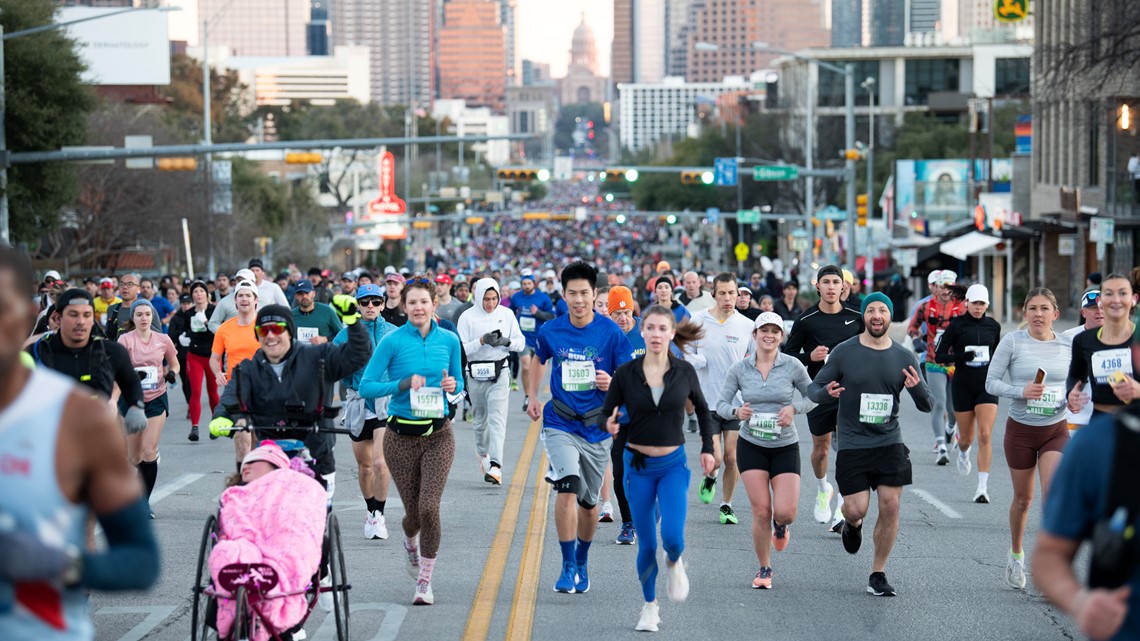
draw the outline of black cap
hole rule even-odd
[[[188,304],[193,302],[192,296],[189,294],[181,294],[179,298],[179,302]]]
[[[827,265],[820,268],[817,272],[816,279],[817,284],[825,275],[836,275],[842,280],[844,280],[844,276],[841,268],[835,265]]]
[[[322,269],[318,267],[311,267],[306,274],[309,276],[322,276]]]
[[[1099,286],[1102,282],[1102,274],[1099,272],[1093,272],[1089,274],[1088,279],[1091,284]]]
[[[264,265],[262,261],[257,258],[253,258],[248,262],[247,267],[251,269],[255,267],[262,268],[260,269],[264,270]]]
[[[57,300],[56,308],[61,310],[70,305],[89,305],[94,307],[93,297],[84,289],[78,288],[74,288],[64,291]]]
[[[282,322],[286,323],[291,337],[296,337],[295,324],[291,310],[287,307],[279,305],[268,305],[258,310],[256,322],[256,326],[265,323]]]

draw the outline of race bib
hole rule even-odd
[[[141,381],[141,386],[143,391],[152,391],[158,389],[160,380],[158,368],[151,366],[137,367],[135,372],[142,374]]]
[[[990,361],[990,351],[988,345],[969,345],[965,347],[966,351],[972,351],[974,355],[972,360],[968,361],[967,365],[975,367],[980,367],[988,365]]]
[[[298,341],[306,343],[310,342],[311,340],[319,335],[317,328],[303,327],[296,327]]]
[[[562,387],[565,391],[588,391],[596,388],[596,374],[593,361],[578,361],[564,360],[561,365]]]
[[[535,331],[536,327],[536,321],[535,317],[531,316],[521,316],[519,320],[520,325],[520,329],[525,332],[531,332]]]
[[[886,394],[875,394],[863,393],[860,397],[860,404],[859,419],[861,423],[884,425],[889,419],[893,409],[893,399],[892,395]]]
[[[496,365],[493,363],[472,363],[470,366],[472,379],[473,378],[480,381],[490,381],[495,379],[495,375]]]
[[[207,325],[195,316],[196,317],[191,317],[190,324],[190,328],[192,332],[198,333],[206,331]]]
[[[1109,376],[1115,372],[1119,371],[1131,376],[1133,373],[1130,348],[1118,348],[1098,351],[1092,355],[1092,373],[1095,384],[1109,384]]]
[[[411,407],[413,416],[417,418],[443,418],[445,414],[444,398],[442,389],[438,387],[422,387],[418,390],[410,390]]]
[[[1026,413],[1037,416],[1050,417],[1061,413],[1065,401],[1064,386],[1060,384],[1046,386],[1043,395],[1039,400],[1027,399],[1026,404],[1027,408]]]
[[[758,439],[763,440],[775,440],[780,437],[781,427],[778,423],[778,415],[770,413],[766,414],[762,414],[754,413],[748,422],[748,428],[749,434]]]

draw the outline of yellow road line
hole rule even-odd
[[[515,471],[509,486],[507,498],[475,596],[462,637],[465,641],[486,641],[502,581],[503,574],[509,555],[521,508],[522,499],[540,431],[540,422],[532,422],[528,430]],[[539,479],[543,477],[541,465]]]
[[[551,490],[545,479],[544,471],[548,462],[544,451],[539,460],[539,472],[535,478],[534,498],[530,515],[515,593],[505,639],[509,641],[530,641],[534,618],[541,564],[548,519],[548,508]]]

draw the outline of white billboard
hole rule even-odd
[[[170,54],[168,34],[168,15],[163,11],[133,11],[110,17],[94,19],[67,27],[68,35],[77,42],[80,58],[87,68],[82,81],[95,85],[166,85],[170,83]],[[82,7],[59,8],[56,16],[58,24],[112,13],[122,10]]]

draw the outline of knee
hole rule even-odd
[[[789,508],[781,509],[775,509],[771,520],[783,525],[787,525],[795,521],[797,514],[797,509],[794,505]]]
[[[760,525],[764,525],[772,521],[773,511],[770,504],[753,504],[752,508],[754,520]]]
[[[1012,503],[1013,509],[1020,512],[1027,512],[1031,505],[1033,498],[1032,492],[1017,492],[1015,491]]]
[[[735,450],[731,452],[725,452],[723,458],[723,462],[725,466],[735,470],[737,463],[737,456]]]
[[[977,440],[981,446],[985,447],[989,447],[991,444],[992,436],[989,430],[978,429],[976,435]]]
[[[157,460],[158,450],[157,444],[144,446],[140,456],[141,460],[148,461],[148,462]]]
[[[885,519],[898,520],[900,509],[898,498],[879,501],[879,517]]]
[[[864,505],[857,505],[850,501],[844,501],[842,508],[842,514],[847,521],[859,521],[865,518],[867,513],[867,507]]]

